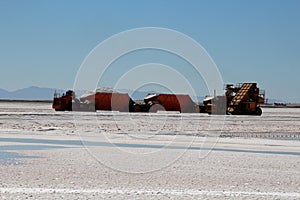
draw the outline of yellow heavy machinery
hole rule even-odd
[[[199,108],[202,112],[206,112],[210,114],[226,114],[224,113],[235,115],[261,115],[262,111],[259,104],[263,104],[265,100],[265,92],[257,87],[257,83],[242,83],[235,85],[231,84],[227,84],[225,89],[226,91],[225,96],[210,97],[206,97],[203,102],[203,106]]]
[[[227,112],[231,114],[244,114],[261,115],[262,111],[259,104],[263,104],[265,101],[265,93],[263,90],[259,90],[256,83],[244,83],[236,86],[231,85],[227,85],[226,88],[226,95],[228,103],[229,103],[227,107]]]

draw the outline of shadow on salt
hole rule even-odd
[[[6,165],[4,166],[13,165],[22,165],[27,163],[23,160],[25,159],[42,158],[44,157],[38,156],[27,155],[20,153],[15,152],[11,152],[9,151],[24,150],[41,150],[54,149],[58,149],[69,148],[64,146],[46,145],[1,145],[0,148],[0,165]]]

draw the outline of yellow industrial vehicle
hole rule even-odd
[[[206,97],[203,102],[203,106],[200,107],[200,111],[209,113],[210,114],[226,114],[224,113],[235,115],[261,115],[262,111],[259,104],[263,104],[265,100],[265,93],[263,90],[259,90],[256,83],[242,83],[235,85],[231,84],[227,84],[225,89],[226,91],[225,96],[210,97]]]

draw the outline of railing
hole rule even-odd
[[[265,90],[259,90],[259,96],[264,98],[265,96]]]
[[[61,96],[61,94],[56,92],[56,91],[55,89],[54,98],[60,98]]]

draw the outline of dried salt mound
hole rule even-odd
[[[119,92],[115,89],[113,88],[101,87],[103,88],[98,88],[97,87],[96,92],[107,93],[117,93]]]
[[[106,87],[101,87],[103,88],[98,88],[94,91],[89,91],[82,95],[81,94],[81,98],[85,98],[86,97],[94,94],[98,92],[101,93],[117,93],[119,92],[115,89]]]

